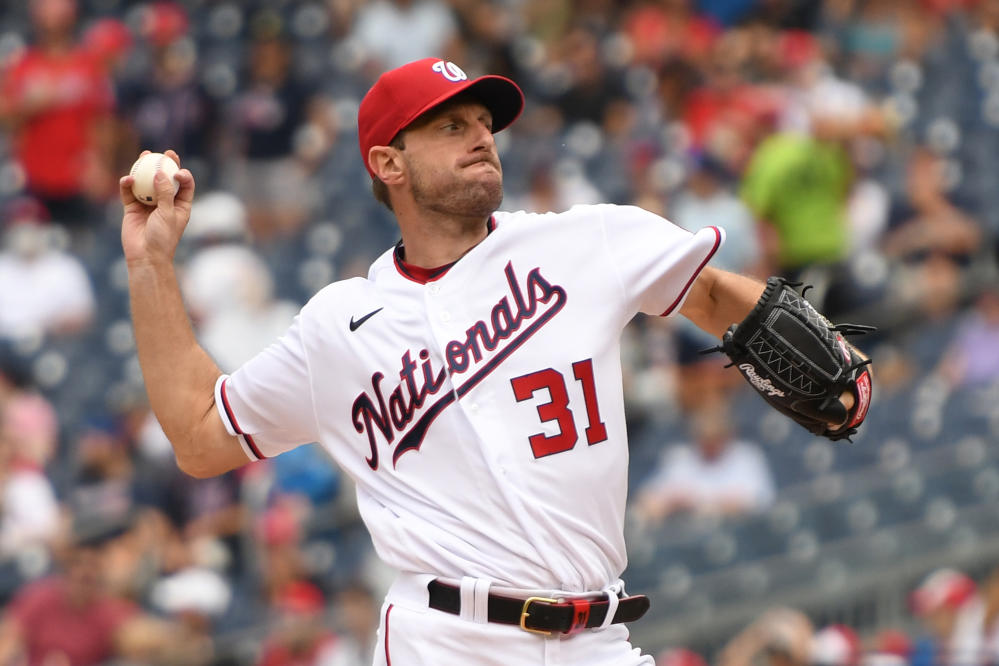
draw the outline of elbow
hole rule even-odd
[[[178,466],[182,472],[196,479],[207,479],[219,475],[221,471],[216,471],[212,468],[190,457],[177,456],[177,460]]]
[[[198,446],[196,438],[191,437],[180,439],[172,439],[177,464],[180,470],[186,474],[197,479],[205,479],[220,475],[228,470],[220,467],[209,452]]]

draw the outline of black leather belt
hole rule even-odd
[[[570,633],[586,628],[594,628],[602,626],[611,603],[604,597],[592,600],[580,599],[566,599],[561,602],[555,599],[539,597],[522,599],[490,594],[487,603],[488,622],[519,626],[526,631],[548,635],[555,632]],[[461,614],[460,587],[435,580],[428,583],[429,607],[452,614]],[[630,622],[641,618],[651,605],[649,599],[644,594],[620,598],[612,623]]]

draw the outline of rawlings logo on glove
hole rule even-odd
[[[723,351],[751,385],[773,406],[815,434],[834,440],[850,438],[865,418],[871,401],[872,385],[869,368],[870,360],[865,359],[844,340],[844,335],[871,332],[873,327],[849,324],[832,325],[783,279],[771,277],[756,306],[743,321],[729,328],[717,350]],[[844,394],[852,395],[854,404],[847,406],[840,400]]]
[[[774,387],[769,379],[764,379],[757,374],[755,369],[750,363],[743,363],[738,366],[748,381],[760,392],[770,396],[777,396],[784,397],[785,393]]]

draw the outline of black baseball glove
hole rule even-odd
[[[815,434],[834,440],[849,438],[863,421],[870,405],[872,386],[869,363],[844,339],[844,335],[871,332],[873,327],[850,324],[833,325],[792,288],[799,285],[772,276],[755,307],[743,321],[730,327],[723,337],[721,347],[715,349],[724,352],[752,386],[774,407]],[[854,396],[854,405],[848,410],[839,398],[847,390]]]

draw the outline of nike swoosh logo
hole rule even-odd
[[[356,330],[370,318],[382,310],[384,308],[379,308],[355,320],[352,316],[349,324],[349,328],[352,332]]]

